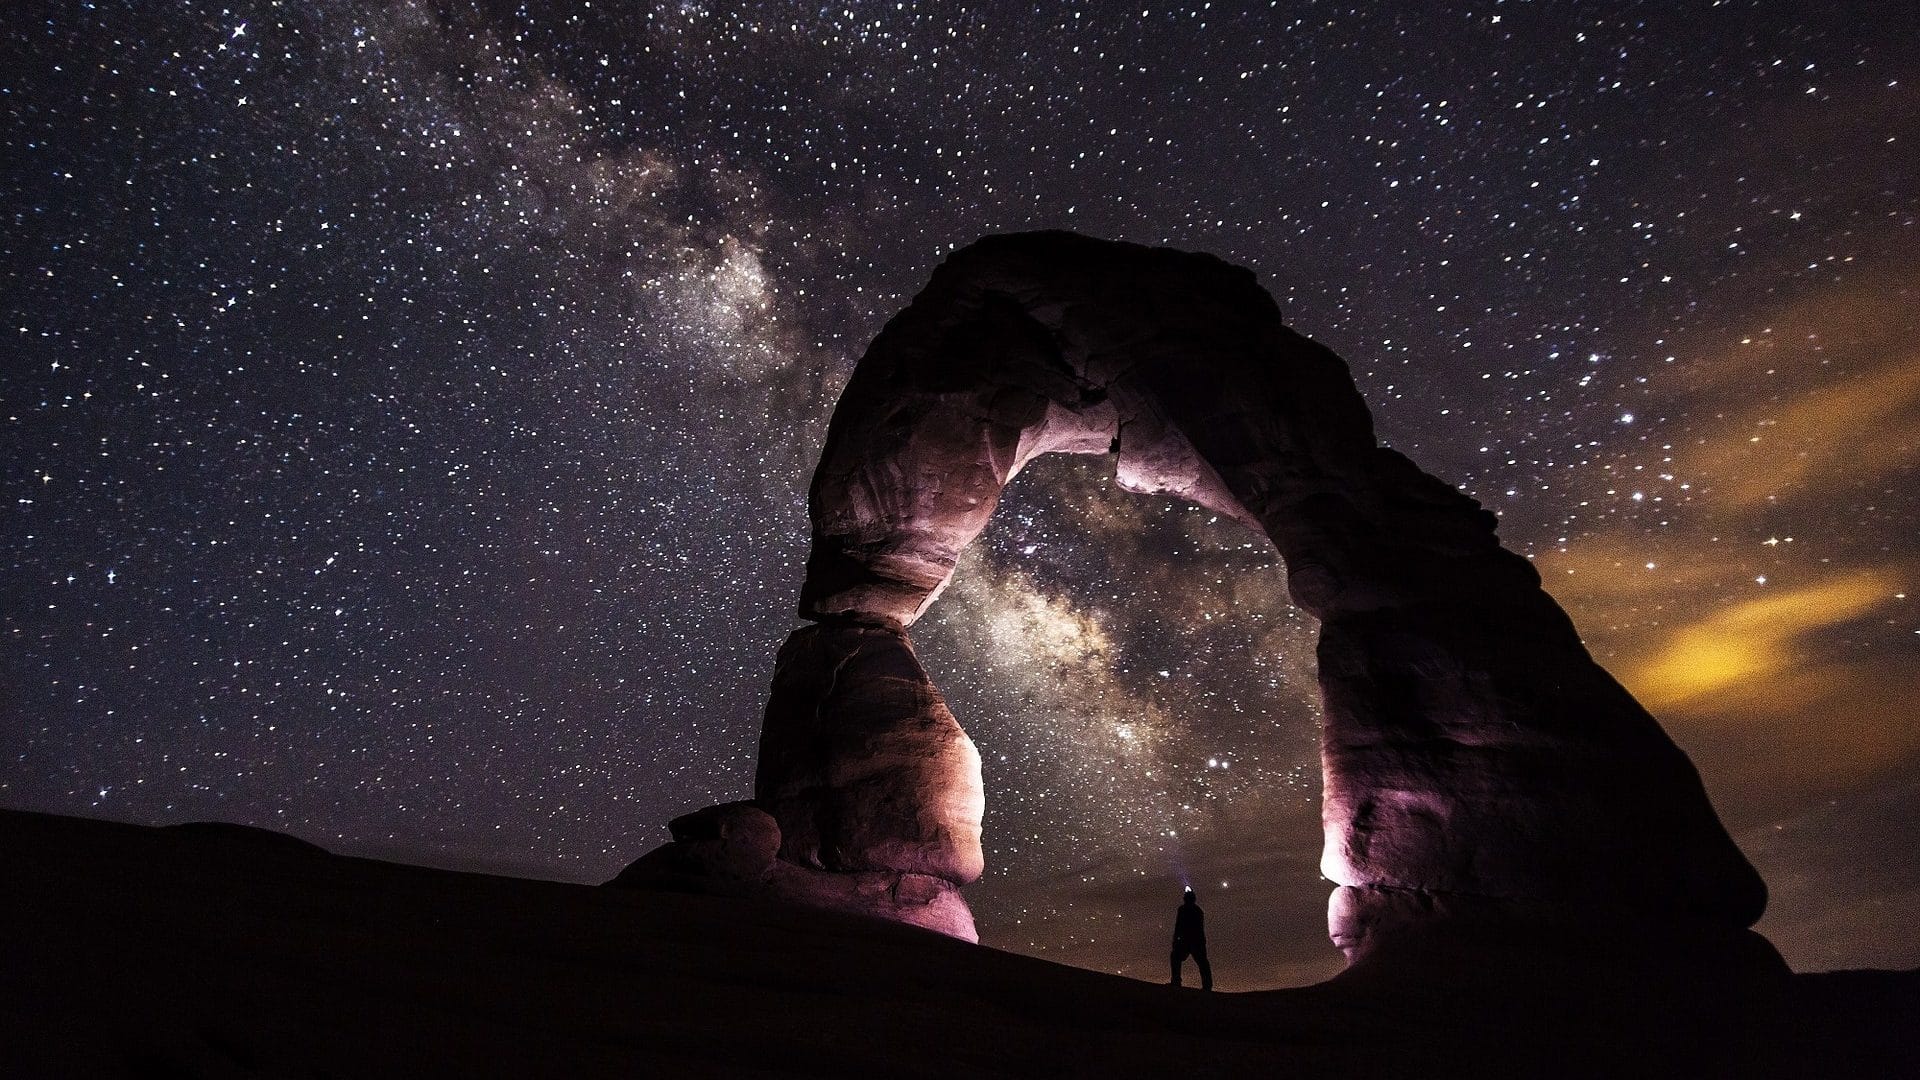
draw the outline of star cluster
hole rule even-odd
[[[773,652],[790,629],[806,539],[805,488],[834,399],[866,343],[946,253],[984,233],[1049,227],[1210,252],[1257,269],[1293,324],[1346,356],[1388,442],[1489,505],[1609,666],[1693,754],[1726,821],[1775,888],[1766,930],[1797,965],[1920,964],[1914,530],[1919,433],[1920,16],[1891,7],[1757,2],[1387,5],[420,2],[296,3],[17,5],[0,29],[1,280],[0,803],[152,823],[220,817],[289,831],[345,852],[593,882],[661,840],[669,816],[747,794]],[[1151,977],[1182,880],[1203,890],[1226,988],[1305,982],[1337,967],[1322,925],[1312,634],[1266,541],[1199,509],[1120,493],[1099,460],[1043,460],[1022,475],[915,641],[986,763],[990,875],[969,891],[989,944]]]

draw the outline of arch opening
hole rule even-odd
[[[983,824],[984,875],[964,889],[983,940],[1083,967],[1164,979],[1165,958],[1143,951],[1138,930],[1162,923],[1184,884],[1198,886],[1213,922],[1225,938],[1260,943],[1268,977],[1298,984],[1331,975],[1325,941],[1311,929],[1326,898],[1314,869],[1319,847],[1318,694],[1313,681],[1314,622],[1287,599],[1278,560],[1265,536],[1190,503],[1117,491],[1107,458],[1051,455],[1036,459],[1011,482],[985,531],[962,557],[949,588],[911,631],[915,651],[980,752],[987,801]]]

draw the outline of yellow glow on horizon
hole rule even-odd
[[[1891,580],[1876,572],[1865,572],[1747,600],[1699,619],[1673,632],[1651,658],[1630,667],[1623,679],[1636,696],[1652,708],[1671,707],[1788,672],[1799,662],[1796,647],[1805,636],[1860,616],[1892,598]]]

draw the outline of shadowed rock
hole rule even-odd
[[[1646,963],[1572,969],[1483,948],[1454,959],[1443,980],[1409,980],[1358,969],[1321,986],[1253,993],[1175,992],[1161,986],[961,943],[876,920],[698,892],[607,889],[398,865],[369,859],[294,856],[208,834],[0,810],[0,1076],[13,1077],[773,1077],[1026,1076],[1478,1080],[1493,1077],[1788,1080],[1920,1076],[1920,972],[1853,971],[1729,985]],[[766,821],[723,813],[678,828],[686,837],[732,838],[714,850],[766,854]],[[1266,981],[1240,964],[1238,983]]]
[[[1499,546],[1493,514],[1376,441],[1369,414],[1340,358],[1289,329],[1251,272],[1205,256],[1051,232],[987,238],[953,255],[872,344],[839,400],[809,495],[814,534],[799,614],[822,625],[800,629],[782,650],[766,715],[756,799],[781,825],[781,861],[831,872],[911,871],[960,885],[978,875],[978,759],[913,657],[905,631],[936,598],[1017,470],[1040,453],[1114,454],[1121,487],[1177,495],[1261,529],[1284,558],[1292,598],[1321,621],[1319,676],[1324,698],[1324,874],[1340,887],[1329,913],[1332,936],[1354,959],[1403,928],[1483,910],[1491,919],[1606,920],[1744,929],[1761,915],[1766,890],[1715,816],[1693,766],[1646,711],[1594,662],[1528,562]]]
[[[194,821],[166,826],[173,831],[223,843],[291,853],[318,855],[331,854],[321,846],[289,834],[259,827],[236,823],[216,821]]]

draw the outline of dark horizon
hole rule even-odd
[[[1919,431],[1920,14],[1832,5],[1591,6],[1565,16],[1497,4],[1372,13],[1306,3],[1242,12],[988,4],[912,13],[888,4],[599,7],[391,2],[369,6],[22,7],[0,32],[8,363],[0,367],[0,642],[0,806],[138,822],[233,820],[396,861],[596,883],[665,839],[668,818],[748,794],[774,650],[796,623],[808,480],[832,404],[862,350],[946,253],[986,233],[1051,227],[1211,253],[1254,268],[1293,326],[1347,359],[1384,440],[1499,513],[1504,544],[1532,559],[1593,650],[1693,758],[1723,820],[1773,890],[1762,930],[1798,969],[1920,966],[1920,726],[1914,722]],[[987,945],[1162,980],[1166,910],[1188,879],[1201,893],[1222,989],[1303,984],[1339,969],[1325,935],[1312,634],[1264,537],[1200,509],[1114,490],[1110,461],[1045,458],[1023,473],[913,641],[985,763],[987,877],[966,891]]]

